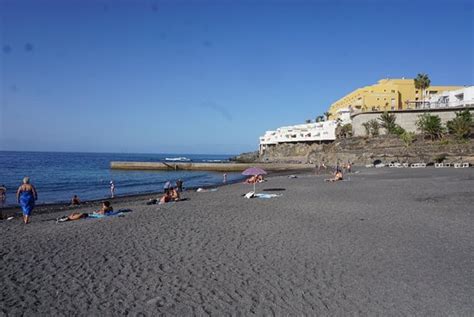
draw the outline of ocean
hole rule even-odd
[[[81,200],[102,199],[110,196],[110,181],[114,180],[117,196],[162,191],[164,183],[169,180],[174,184],[179,179],[184,180],[184,187],[196,187],[222,184],[223,178],[223,173],[199,171],[123,171],[110,169],[110,161],[133,161],[156,162],[164,161],[173,162],[180,161],[203,162],[227,162],[232,155],[161,154],[125,154],[103,153],[75,153],[53,152],[24,152],[0,151],[0,185],[4,184],[7,189],[7,198],[3,206],[16,205],[16,191],[24,176],[29,176],[38,193],[38,204],[49,203],[69,202],[73,195],[78,195]],[[227,180],[230,182],[244,178],[240,173],[228,173]]]

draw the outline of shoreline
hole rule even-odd
[[[81,201],[81,204],[77,206],[71,206],[69,201],[63,201],[48,203],[37,204],[33,210],[33,214],[44,214],[53,213],[59,211],[67,211],[74,210],[85,207],[93,207],[100,208],[99,203],[108,200],[114,204],[118,204],[126,202],[135,202],[155,198],[162,195],[163,191],[144,193],[128,194],[117,196],[113,198],[105,198],[89,199]],[[22,214],[20,206],[17,204],[1,207],[0,208],[0,220],[5,220],[9,217],[20,217]],[[185,187],[184,194],[188,191],[194,191],[199,188],[217,188],[242,182],[247,176],[241,175],[243,176],[240,180],[229,181],[225,183],[219,183],[212,185],[197,186]],[[312,169],[299,169],[301,170],[279,171],[269,171],[266,177],[283,176],[295,174],[300,175],[312,171]]]

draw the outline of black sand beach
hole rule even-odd
[[[323,177],[306,174],[292,180],[286,176],[274,176],[256,188],[262,192],[283,194],[273,199],[247,199],[240,196],[251,189],[251,185],[237,184],[221,187],[215,192],[186,192],[186,201],[164,205],[145,205],[146,199],[125,199],[113,203],[115,209],[128,208],[134,210],[124,216],[56,223],[54,219],[71,211],[33,215],[31,224],[23,225],[19,219],[1,222],[0,315],[120,315],[124,314],[165,315],[441,315],[468,316],[474,314],[474,169],[428,169],[374,169],[351,175],[349,181],[325,184]],[[90,213],[99,207],[89,205],[76,210]],[[265,189],[285,189],[276,191],[262,191]]]

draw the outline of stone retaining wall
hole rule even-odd
[[[432,115],[436,115],[440,117],[443,124],[446,124],[446,122],[455,118],[455,113],[466,108],[444,108],[440,109],[430,109],[429,111],[420,109],[418,110],[400,110],[390,111],[388,112],[396,114],[396,123],[406,130],[412,132],[419,132],[416,125],[419,116],[425,113],[431,113]],[[384,112],[379,111],[375,112],[356,113],[352,117],[353,136],[366,136],[365,129],[362,124],[373,119],[378,119]],[[474,113],[474,107],[468,107],[473,115]],[[380,134],[385,134],[385,129],[380,129]]]

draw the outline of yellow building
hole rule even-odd
[[[379,80],[377,84],[357,89],[349,94],[340,99],[331,105],[328,112],[331,114],[330,119],[335,119],[339,117],[341,110],[358,112],[396,110],[409,109],[413,109],[422,104],[422,100],[427,99],[430,95],[439,93],[443,91],[459,89],[463,86],[431,86],[424,91],[424,98],[421,91],[415,88],[414,79],[406,79],[385,79]]]

